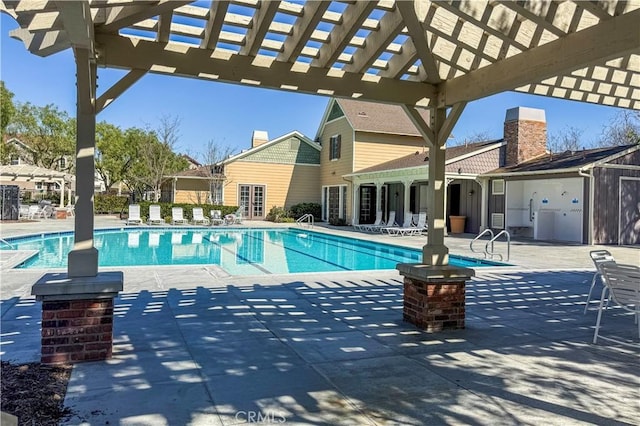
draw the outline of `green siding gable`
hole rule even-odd
[[[319,151],[296,137],[291,137],[268,147],[257,151],[237,161],[287,164],[320,164],[320,151]]]
[[[344,113],[340,107],[337,102],[334,101],[333,105],[329,114],[327,118],[327,121],[331,121],[340,117],[344,116]]]

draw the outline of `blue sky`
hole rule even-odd
[[[98,121],[106,121],[124,128],[133,127],[156,127],[162,115],[178,116],[181,120],[180,137],[177,150],[198,158],[209,139],[238,151],[249,148],[252,130],[266,130],[272,138],[297,130],[313,139],[329,99],[325,97],[175,77],[147,74],[98,115]],[[466,137],[482,132],[496,139],[501,137],[506,109],[521,106],[545,109],[549,135],[557,134],[570,126],[583,130],[583,145],[589,147],[599,136],[603,128],[619,110],[615,108],[509,92],[479,100],[468,104],[453,132],[453,143],[460,142]],[[72,51],[68,50],[45,58],[38,57],[27,52],[22,43],[10,38],[8,34],[18,24],[10,17],[1,13],[0,66],[0,78],[15,95],[14,101],[23,102],[28,101],[40,106],[52,103],[75,117],[75,68]],[[99,68],[98,73],[98,94],[103,92],[124,75],[124,71]]]

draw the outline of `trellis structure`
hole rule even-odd
[[[69,258],[70,277],[97,276],[97,252],[92,244],[93,222],[93,156],[95,144],[95,116],[148,72],[323,95],[354,98],[402,105],[432,148],[429,169],[429,241],[424,250],[424,265],[447,265],[449,255],[444,243],[444,144],[467,102],[510,90],[576,101],[581,101],[640,110],[640,1],[498,1],[389,1],[272,1],[86,0],[82,1],[4,0],[1,9],[14,17],[21,26],[11,35],[23,41],[28,50],[43,57],[72,47],[77,65],[78,109],[76,246]],[[121,80],[100,94],[96,93],[97,66],[129,70]],[[430,108],[430,122],[424,121],[415,108]]]

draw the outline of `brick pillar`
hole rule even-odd
[[[71,362],[104,360],[112,357],[113,313],[113,299],[88,299],[86,300],[49,301],[44,301],[42,307],[42,339],[41,362],[45,364],[51,364]]]
[[[66,274],[47,273],[33,285],[32,292],[42,303],[41,362],[47,364],[103,360],[111,358],[113,329],[114,299],[123,288],[123,272],[101,272],[93,277],[70,277]]]
[[[403,319],[427,331],[439,331],[451,329],[465,329],[465,280],[458,281],[430,283],[406,277],[404,277],[404,296]]]
[[[423,264],[398,264],[397,268],[404,277],[403,312],[403,319],[429,332],[465,328],[465,293],[466,281],[476,273],[472,269],[453,267],[448,265],[438,266],[431,266]]]

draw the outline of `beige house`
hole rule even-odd
[[[320,146],[299,132],[295,131],[269,141],[266,132],[254,131],[252,139],[252,147],[213,166],[204,166],[182,172],[172,176],[163,189],[164,200],[179,203],[200,203],[211,202],[215,204],[244,206],[246,219],[263,219],[274,206],[287,208],[299,203],[308,202],[320,202],[318,183],[320,179]]]

